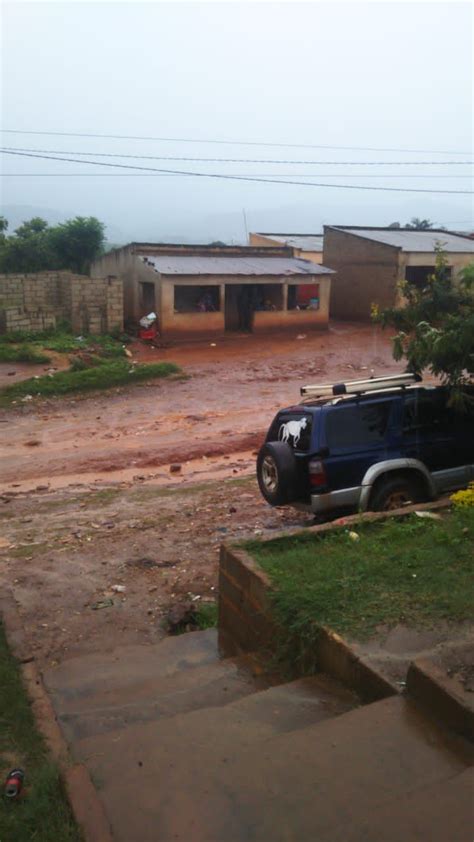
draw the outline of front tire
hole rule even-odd
[[[391,511],[400,508],[409,504],[414,504],[420,502],[423,498],[419,485],[416,481],[403,477],[398,476],[381,480],[376,486],[371,496],[369,509],[373,511]]]
[[[296,499],[296,461],[292,448],[286,442],[270,442],[263,445],[260,449],[257,460],[257,477],[260,490],[265,500],[273,506],[285,505]]]

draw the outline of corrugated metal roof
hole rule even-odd
[[[297,258],[263,257],[258,256],[170,255],[149,255],[140,258],[158,272],[165,275],[227,275],[256,276],[309,275],[330,274],[333,270],[312,262]]]
[[[286,234],[280,233],[276,234],[270,233],[264,233],[256,232],[259,236],[266,237],[274,241],[296,248],[308,251],[322,252],[323,248],[323,235],[301,234]]]
[[[405,252],[434,252],[436,244],[440,242],[446,252],[469,253],[474,253],[474,240],[443,231],[429,230],[391,229],[351,228],[343,226],[334,226],[338,230],[398,248]]]

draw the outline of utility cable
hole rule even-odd
[[[8,146],[3,149],[14,152],[69,155],[77,155],[81,156],[92,155],[96,157],[124,158],[153,160],[197,162],[204,163],[241,163],[282,165],[353,166],[405,166],[419,165],[440,166],[444,165],[471,166],[474,161],[361,161],[329,161],[261,159],[235,158],[200,157],[172,156],[142,155],[123,153],[107,153],[92,151],[87,152],[66,150],[21,148]]]
[[[1,132],[11,134],[59,136],[71,137],[101,138],[180,143],[213,144],[241,146],[259,146],[285,148],[305,148],[360,151],[381,152],[400,152],[430,154],[450,154],[461,155],[472,154],[469,152],[450,150],[416,149],[373,147],[347,146],[298,143],[247,141],[220,139],[209,139],[150,136],[134,136],[114,134],[46,131],[32,130],[0,129]]]
[[[424,188],[410,188],[388,187],[365,185],[347,185],[300,181],[293,180],[289,181],[283,181],[279,179],[224,174],[162,169],[129,164],[122,164],[87,160],[83,161],[73,158],[55,157],[33,153],[16,152],[0,148],[0,152],[16,156],[75,163],[86,163],[90,165],[111,167],[115,168],[167,173],[197,177],[250,182],[257,183],[271,183],[275,184],[343,189],[397,192],[453,194],[472,194],[474,191],[462,190],[436,190]]]

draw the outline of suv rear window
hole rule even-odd
[[[385,437],[392,401],[384,401],[379,403],[364,405],[359,404],[347,406],[336,405],[326,417],[326,438],[327,446],[331,449],[337,449],[370,445],[382,442]]]
[[[298,450],[302,450],[306,451],[310,449],[313,420],[312,414],[306,413],[286,411],[278,414],[274,420],[267,435],[267,441],[286,441],[289,445]]]

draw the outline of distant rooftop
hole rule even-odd
[[[162,253],[154,254],[149,253],[139,258],[160,274],[169,275],[236,275],[249,276],[316,275],[330,274],[334,271],[309,261],[289,256],[264,256],[260,254],[236,254],[231,256],[215,254],[166,254]]]
[[[455,233],[438,229],[430,229],[422,230],[368,227],[346,226],[327,226],[330,228],[388,245],[406,252],[434,252],[436,246],[439,242],[447,252],[468,253],[474,253],[474,240],[469,237]]]
[[[258,236],[267,237],[272,240],[283,244],[289,246],[303,250],[310,251],[318,251],[322,252],[323,248],[323,234],[280,233],[255,232]]]

